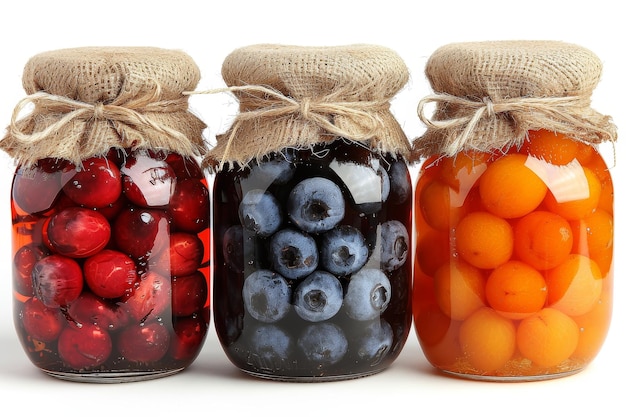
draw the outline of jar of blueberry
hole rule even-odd
[[[32,363],[47,374],[66,380],[85,382],[121,382],[147,380],[182,371],[195,360],[205,340],[209,321],[208,279],[209,195],[207,182],[199,163],[204,150],[202,134],[205,125],[188,110],[188,99],[181,92],[195,88],[200,72],[191,58],[182,52],[152,48],[75,48],[41,53],[31,58],[24,68],[23,83],[27,95],[17,106],[7,132],[0,145],[17,163],[11,194],[14,322],[19,340]]]
[[[408,80],[407,68],[397,54],[385,48],[371,45],[312,47],[277,45],[254,45],[234,50],[223,63],[222,76],[239,101],[240,111],[228,132],[218,136],[216,146],[207,154],[206,163],[217,171],[213,191],[214,290],[213,307],[214,321],[219,339],[230,361],[244,372],[262,378],[286,381],[326,381],[361,377],[377,373],[388,367],[402,350],[411,326],[411,229],[412,185],[406,161],[411,146],[389,109],[389,101]]]
[[[616,129],[609,117],[590,109],[591,95],[598,82],[602,66],[598,57],[586,48],[561,42],[521,41],[447,44],[434,52],[425,69],[434,93],[421,100],[418,111],[427,128],[425,134],[414,141],[415,153],[425,157],[415,189],[417,239],[414,278],[414,324],[423,352],[430,363],[443,372],[472,379],[505,381],[538,380],[561,377],[581,371],[594,359],[603,345],[611,319],[613,288],[613,185],[609,168],[603,158],[601,145],[616,140]],[[426,118],[425,106],[435,104],[434,114]]]

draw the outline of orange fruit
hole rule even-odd
[[[555,213],[538,210],[530,213],[517,221],[514,227],[514,251],[516,256],[536,269],[543,270],[555,267],[563,261],[571,252],[574,241],[572,229],[569,222]]]
[[[560,265],[550,270],[546,271],[545,278],[548,290],[547,301],[547,305],[553,308],[561,311],[570,316],[578,316],[586,313],[590,311],[596,303],[601,294],[603,285],[602,274],[597,264],[592,260],[585,256],[577,254],[572,254]]]
[[[541,129],[528,131],[528,139],[527,148],[528,154],[552,164],[563,165],[569,163],[577,157],[579,153],[579,142],[572,139],[561,133],[554,132],[547,130]]]
[[[447,315],[453,319],[458,320],[464,319],[477,309],[485,305],[485,298],[484,289],[485,279],[480,270],[467,263],[460,261],[454,261],[440,267],[436,272],[434,276],[434,285],[435,297],[440,309]]]
[[[536,209],[542,203],[547,191],[547,187],[537,174],[526,165],[528,156],[516,153],[512,153],[504,156],[491,163],[484,172],[479,181],[479,190],[482,202],[487,210],[496,215],[503,218],[513,218],[520,217]]]
[[[600,201],[602,186],[598,178],[591,169],[582,166],[582,172],[577,172],[574,167],[568,175],[567,193],[559,193],[558,201],[553,191],[548,192],[545,198],[545,205],[548,210],[560,215],[569,220],[581,219],[591,214],[597,208]]]
[[[467,214],[459,223],[456,228],[456,248],[460,256],[466,261],[479,268],[490,269],[494,268],[504,263],[509,260],[513,252],[514,244],[514,239],[513,229],[507,221],[490,213],[483,211],[478,211]]]

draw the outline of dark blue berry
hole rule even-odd
[[[356,353],[359,359],[368,362],[371,366],[378,365],[391,351],[393,344],[393,331],[389,323],[382,319],[373,321],[355,338]]]
[[[357,228],[347,225],[341,225],[323,234],[321,238],[320,247],[320,263],[325,270],[337,275],[346,275],[357,271],[366,263],[368,256],[368,250],[366,241],[363,235]]]
[[[354,274],[350,278],[346,294],[344,298],[344,306],[347,315],[355,320],[362,321],[371,320],[379,317],[389,305],[391,298],[391,287],[390,282],[385,273],[378,269],[371,269],[365,268]]]
[[[239,216],[241,224],[247,229],[263,237],[272,235],[280,226],[282,222],[282,216],[279,204],[276,198],[269,192],[259,189],[252,189],[245,194],[239,206]]]
[[[285,278],[278,274],[269,270],[258,270],[249,275],[244,282],[242,293],[245,308],[252,317],[264,323],[272,323],[281,319],[289,312],[290,308],[291,290]]]
[[[276,157],[268,160],[263,160],[252,166],[250,170],[249,178],[253,178],[257,181],[268,186],[272,184],[284,184],[291,180],[295,172],[295,166],[293,163],[281,156]]]
[[[405,264],[410,251],[410,242],[408,232],[406,228],[400,221],[395,220],[391,220],[380,224],[381,253],[381,265],[384,271],[393,271]]]
[[[310,274],[317,268],[319,259],[317,247],[314,239],[307,234],[298,230],[287,228],[276,232],[272,237],[270,243],[270,253],[273,269],[288,279],[297,279]]]
[[[340,361],[346,355],[348,348],[348,341],[342,329],[333,323],[327,322],[317,323],[307,326],[299,338],[297,342],[298,347],[309,361],[319,366],[334,364]]]
[[[299,316],[306,321],[315,322],[323,321],[332,318],[338,312],[342,305],[343,299],[343,289],[339,280],[333,275],[324,271],[315,271],[301,282],[296,289],[294,293],[294,309]]]
[[[329,230],[336,226],[343,218],[345,213],[345,202],[340,189],[335,183],[328,179],[321,177],[312,177],[304,180],[294,186],[289,195],[287,203],[288,215],[292,222],[296,224],[299,228],[307,232],[316,233]]]
[[[410,198],[412,191],[412,186],[409,170],[403,159],[397,159],[392,162],[389,169],[390,189],[390,196],[389,201],[395,204],[402,204]]]
[[[294,346],[291,336],[278,326],[271,324],[263,324],[253,330],[250,336],[250,350],[254,358],[254,362],[258,364],[259,368],[265,370],[270,369],[274,370],[283,368],[292,354]]]

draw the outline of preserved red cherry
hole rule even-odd
[[[165,161],[171,166],[174,171],[177,180],[190,179],[190,178],[199,179],[204,179],[204,174],[199,164],[194,160],[190,158],[184,157],[179,154],[174,153],[170,153],[165,157]]]
[[[74,175],[63,187],[64,193],[77,204],[94,208],[102,208],[115,202],[121,194],[121,175],[117,166],[104,157],[93,157],[85,160],[82,167],[77,167]]]
[[[108,244],[111,234],[111,228],[106,218],[97,211],[78,207],[70,207],[59,212],[51,217],[47,229],[47,237],[54,251],[63,255],[76,258],[81,258],[88,257],[102,250]]]
[[[130,290],[133,286],[138,277],[134,261],[130,257],[123,253],[115,250],[105,249],[85,260],[83,267],[85,281],[93,293],[104,298],[117,298],[122,296]]]
[[[97,296],[90,292],[84,291],[77,299],[70,303],[66,310],[66,318],[78,325],[91,324],[110,331],[118,330],[127,324],[129,320],[128,312],[110,301]]]
[[[194,359],[198,354],[204,342],[207,331],[207,324],[201,317],[185,317],[176,320],[174,324],[174,333],[172,336],[171,345],[169,351],[169,356],[178,361],[188,361]]]
[[[177,229],[193,233],[198,233],[208,228],[210,219],[209,218],[210,209],[209,204],[209,193],[208,189],[204,183],[197,179],[187,179],[182,181],[178,180],[169,207],[172,216],[173,224]]]
[[[197,235],[181,232],[171,233],[170,240],[169,249],[165,250],[152,266],[161,272],[173,276],[182,276],[191,274],[200,267],[204,253],[204,245],[201,239]]]
[[[48,308],[35,297],[32,297],[23,304],[21,314],[22,323],[26,332],[31,338],[39,341],[48,342],[56,340],[63,328],[64,320],[60,312],[57,308]]]
[[[171,282],[172,288],[172,297],[171,301],[172,309],[173,316],[190,316],[201,311],[207,301],[208,293],[208,287],[206,279],[202,272],[197,271],[189,275],[173,277]]]
[[[37,165],[27,168],[19,168],[16,173],[13,181],[12,196],[14,202],[25,213],[33,214],[45,212],[51,209],[58,197],[62,184],[63,169],[67,167],[64,165],[56,165],[52,159],[40,161]]]
[[[123,330],[119,335],[117,347],[122,356],[127,360],[133,362],[152,362],[160,360],[168,352],[170,341],[170,335],[166,327],[157,321],[135,325],[129,327]]]
[[[176,180],[175,174],[172,168],[164,161],[153,158],[147,153],[138,151],[130,156],[120,170],[122,174],[123,191],[128,200],[135,204],[144,207],[161,207],[169,204],[170,200],[175,188]]]
[[[21,247],[14,255],[14,261],[13,265],[14,269],[13,279],[14,288],[17,292],[23,295],[29,296],[33,295],[32,272],[33,267],[37,261],[41,260],[45,256],[49,255],[49,250],[38,244],[32,243]]]
[[[100,327],[89,324],[84,324],[79,326],[73,325],[66,326],[59,336],[58,345],[58,353],[63,362],[73,369],[79,370],[87,368],[92,368],[100,365],[108,359],[112,351],[112,340],[109,333]]]
[[[124,209],[120,212],[113,225],[112,230],[113,238],[119,250],[129,255],[136,260],[144,260],[158,253],[167,246],[169,242],[170,224],[170,219],[164,211],[160,210],[134,207]]]
[[[43,258],[35,263],[32,271],[33,289],[35,294],[45,306],[53,308],[55,307],[64,306],[73,301],[81,294],[83,287],[83,275],[81,267],[74,259],[60,255],[54,254]]]
[[[151,270],[142,276],[137,286],[128,294],[121,299],[125,304],[127,310],[134,319],[138,321],[144,322],[150,317],[155,317],[161,315],[170,304],[171,298],[171,281],[163,276]]]

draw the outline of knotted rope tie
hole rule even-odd
[[[235,137],[241,125],[246,121],[267,118],[277,119],[288,116],[297,116],[318,126],[329,134],[358,141],[370,139],[376,135],[384,125],[377,112],[389,109],[389,101],[335,101],[332,95],[317,99],[309,97],[298,99],[288,96],[275,89],[258,85],[248,85],[246,86],[233,86],[224,88],[201,91],[187,92],[182,94],[212,94],[225,92],[239,93],[241,108],[248,109],[240,112],[236,117],[227,139],[226,145],[220,166],[222,168],[229,155],[232,141]],[[334,116],[345,116],[358,123],[351,124],[349,129],[340,128],[333,123]]]
[[[78,120],[107,120],[113,123],[120,123],[134,127],[144,126],[178,140],[188,141],[187,137],[183,133],[162,125],[151,120],[147,113],[170,113],[187,110],[187,98],[174,100],[158,101],[161,93],[159,85],[152,92],[122,105],[98,103],[88,103],[41,91],[30,95],[21,100],[15,107],[10,121],[9,132],[12,137],[19,142],[32,144],[44,140],[49,136]],[[34,112],[40,114],[63,114],[61,118],[37,132],[27,133],[21,130],[18,124],[19,115],[29,104],[34,104],[35,108]]]
[[[461,133],[451,144],[447,152],[451,154],[459,152],[469,142],[476,127],[479,123],[492,123],[498,116],[507,115],[518,122],[523,121],[528,128],[542,128],[557,131],[571,136],[576,139],[583,137],[591,143],[597,143],[604,140],[615,141],[616,133],[612,126],[607,127],[599,125],[596,120],[589,120],[588,114],[583,114],[583,110],[589,109],[590,98],[586,96],[558,97],[523,97],[493,101],[490,97],[485,97],[479,100],[475,100],[448,94],[435,94],[424,97],[419,103],[417,110],[418,116],[428,128],[437,131],[441,131],[453,129],[462,129]],[[426,104],[436,103],[439,107],[450,106],[455,109],[453,117],[437,120],[427,117],[425,110]]]

